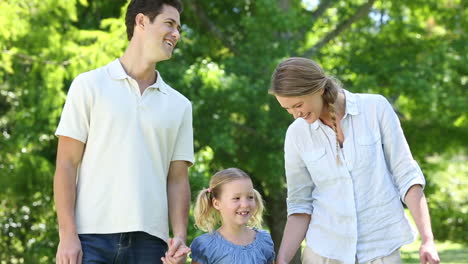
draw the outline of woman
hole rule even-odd
[[[325,74],[319,65],[311,60],[303,58],[289,58],[279,64],[272,76],[272,85],[269,92],[275,96],[281,106],[294,116],[295,120],[288,128],[285,141],[285,162],[288,192],[288,218],[276,263],[289,263],[305,236],[307,245],[303,253],[302,263],[401,263],[399,247],[414,241],[414,233],[405,215],[400,199],[409,207],[423,241],[420,250],[421,263],[439,263],[439,258],[435,247],[426,200],[422,190],[425,184],[424,176],[411,154],[398,119],[390,104],[382,95],[355,94],[342,89],[337,82]]]

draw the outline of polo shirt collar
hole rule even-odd
[[[116,59],[110,63],[107,68],[108,72],[112,78],[119,80],[130,78],[131,80],[131,77],[127,74],[122,65],[119,59]],[[157,70],[155,70],[157,78],[156,77],[156,82],[148,87],[149,88],[153,88],[158,90],[165,94],[167,94],[168,91],[166,83],[163,80],[160,74]]]
[[[156,77],[157,75],[156,81],[155,83],[149,86],[150,87],[157,89],[163,93],[166,94],[168,93],[167,85],[166,84],[163,80],[160,74],[156,69]]]
[[[110,63],[107,68],[108,72],[112,78],[120,80],[128,78],[131,78],[125,71],[122,65],[121,64],[119,59],[116,59]]]

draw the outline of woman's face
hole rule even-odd
[[[299,118],[303,118],[307,123],[311,124],[319,118],[322,113],[323,105],[323,101],[322,96],[325,90],[321,89],[319,91],[309,94],[301,96],[291,97],[286,97],[275,95],[276,98],[281,106],[287,110],[295,119]]]

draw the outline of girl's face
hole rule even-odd
[[[238,179],[221,186],[221,194],[218,199],[214,198],[213,201],[213,205],[221,214],[223,225],[232,225],[239,226],[246,225],[257,209],[253,186],[251,180],[247,178],[242,179]]]
[[[281,106],[287,110],[295,119],[299,118],[303,118],[307,123],[311,124],[319,118],[322,113],[323,105],[323,101],[322,97],[324,90],[322,89],[317,92],[301,96],[291,97],[283,97],[275,94],[275,96]]]

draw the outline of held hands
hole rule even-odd
[[[427,263],[434,264],[438,264],[440,263],[440,259],[433,240],[427,240],[429,241],[422,242],[419,252],[420,256],[420,260],[421,264],[425,264]]]
[[[57,251],[56,258],[56,264],[82,264],[83,251],[82,253],[81,243],[77,235],[72,235],[70,236],[65,236],[60,239]]]
[[[169,247],[167,252],[166,253],[165,257],[160,258],[164,264],[184,264],[186,261],[186,255],[190,252],[190,248],[186,246],[184,241],[180,238],[179,237],[169,238]]]

